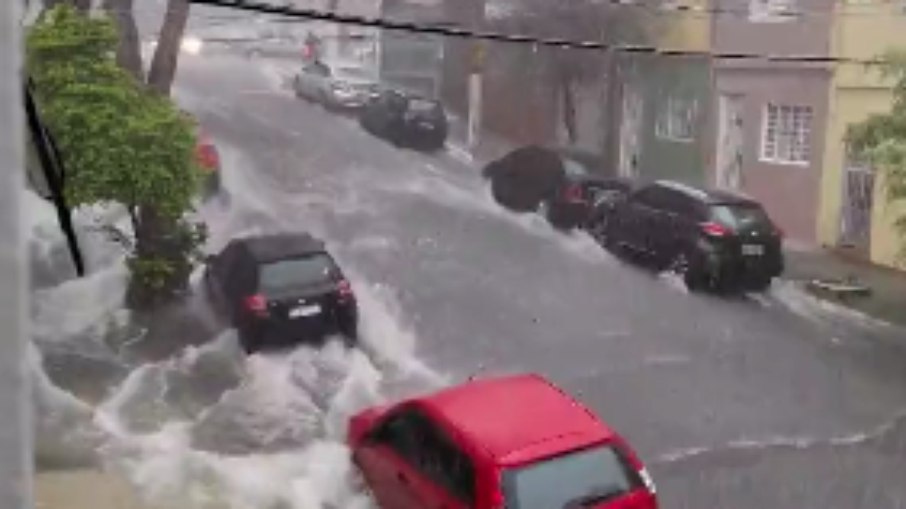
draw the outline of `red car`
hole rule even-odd
[[[352,417],[347,435],[355,462],[381,509],[584,509],[658,509],[655,488],[649,474],[626,442],[581,404],[540,375],[518,375],[472,382],[389,406],[368,409]]]
[[[202,130],[197,121],[193,119],[195,126],[195,133],[196,141],[194,153],[195,161],[201,168],[205,175],[203,184],[204,188],[203,190],[206,195],[211,195],[216,193],[220,187],[220,175],[221,163],[218,149],[207,133]]]

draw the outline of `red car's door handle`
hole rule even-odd
[[[398,471],[397,476],[397,480],[401,483],[405,485],[409,485],[409,480],[407,476],[404,474]]]

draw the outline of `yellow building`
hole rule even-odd
[[[709,51],[711,43],[711,21],[709,0],[683,0],[675,3],[667,2],[654,18],[653,22],[650,26],[656,31],[653,38],[657,47],[672,50]]]
[[[870,114],[888,112],[891,105],[891,82],[883,78],[878,68],[859,64],[841,63],[836,66],[829,93],[827,125],[825,133],[823,174],[817,236],[822,245],[854,249],[871,261],[883,265],[904,267],[904,260],[897,256],[902,242],[892,226],[899,214],[906,213],[906,207],[890,204],[886,198],[884,183],[869,167],[861,166],[847,156],[844,138],[848,126],[866,119]],[[842,57],[869,60],[898,45],[906,47],[906,17],[901,4],[882,0],[872,0],[836,4],[830,54]]]

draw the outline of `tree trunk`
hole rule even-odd
[[[163,95],[169,95],[177,68],[177,64],[183,35],[188,18],[190,5],[188,0],[169,0],[157,47],[151,65],[148,77],[148,84],[152,90]]]
[[[117,63],[131,74],[140,82],[144,82],[143,64],[140,49],[139,36],[133,13],[133,0],[104,0],[103,5],[104,10],[108,12],[115,21],[119,35],[116,57]]]

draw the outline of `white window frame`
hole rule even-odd
[[[814,109],[811,105],[793,104],[788,104],[769,102],[764,107],[762,111],[761,132],[759,151],[759,160],[768,163],[781,165],[805,167],[811,165],[812,149],[811,144],[813,131],[814,115]],[[795,109],[800,109],[808,114],[807,121],[803,125],[803,132],[785,133],[786,135],[802,139],[797,141],[802,145],[797,149],[804,154],[804,158],[797,158],[779,153],[780,137],[784,133],[778,133],[779,128],[782,124],[782,108],[792,108],[794,117],[786,122],[794,122],[792,129],[796,129],[795,124]],[[771,108],[778,108],[776,124],[774,128],[774,140],[769,140],[770,132]],[[793,153],[796,149],[788,139],[787,142],[788,150]]]
[[[781,23],[794,21],[797,17],[797,0],[749,0],[748,9],[749,14],[748,18],[750,22],[761,23]]]
[[[666,101],[661,104],[655,120],[655,134],[658,139],[681,143],[690,143],[695,141],[696,121],[698,109],[698,101],[694,99],[672,96],[668,96]],[[687,119],[689,132],[685,133],[681,132],[683,120],[676,114],[680,112],[691,117]]]

